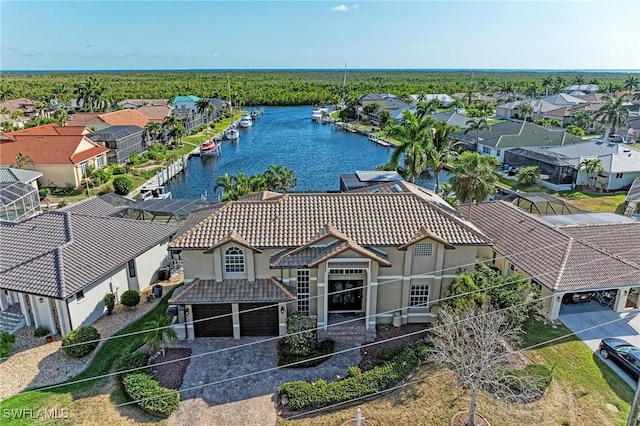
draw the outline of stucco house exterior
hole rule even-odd
[[[390,182],[345,193],[299,193],[283,194],[263,192],[195,211],[186,220],[168,249],[182,254],[186,284],[175,292],[169,302],[178,308],[178,329],[184,325],[186,337],[215,336],[282,335],[286,333],[286,318],[288,312],[317,315],[317,326],[330,335],[336,315],[351,315],[360,322],[363,333],[374,332],[377,322],[391,322],[395,314],[404,323],[429,322],[434,320],[430,302],[446,294],[449,284],[459,269],[473,269],[478,249],[489,244],[487,238],[436,195],[426,189],[404,182]]]
[[[640,307],[638,297],[640,293],[640,250],[629,249],[640,247],[640,222],[624,216],[607,213],[594,213],[554,216],[535,216],[509,203],[502,201],[494,201],[471,206],[471,217],[474,224],[493,241],[493,245],[478,248],[479,260],[507,275],[519,272],[539,285],[544,315],[551,320],[557,320],[560,314],[564,295],[568,293],[591,292],[599,290],[613,290],[616,296],[611,308],[616,311],[634,310]]]
[[[177,225],[71,213],[67,211],[47,212],[18,223],[0,222],[0,237],[3,247],[3,254],[0,258],[0,311],[20,312],[26,325],[45,326],[55,334],[59,332],[63,335],[82,325],[90,325],[103,315],[105,308],[102,299],[106,293],[114,292],[117,301],[124,291],[131,289],[138,291],[154,281],[159,267],[164,266],[167,256],[167,244],[177,229]]]
[[[67,126],[63,127],[52,124],[6,133],[0,135],[0,166],[10,167],[16,164],[16,155],[21,154],[29,157],[31,161],[25,166],[43,174],[39,181],[40,187],[65,187],[70,185],[76,188],[80,186],[87,167],[91,164],[98,169],[104,167],[107,163],[107,153],[109,149],[92,142],[86,135],[90,132],[83,126]]]

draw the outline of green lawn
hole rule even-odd
[[[111,407],[115,404],[125,402],[126,398],[120,385],[113,386],[114,379],[104,378],[71,384],[47,390],[39,391],[26,391],[0,402],[0,413],[4,413],[10,410],[68,408],[71,424],[98,424],[103,421],[91,420],[91,408],[87,409],[85,414],[80,413],[83,398],[94,398],[98,396],[103,396],[103,400],[110,401]],[[116,364],[122,356],[134,351],[143,345],[143,333],[130,336],[107,340],[99,349],[95,357],[83,372],[67,381],[72,382],[106,374],[112,371],[112,366]],[[156,315],[164,315],[168,304],[168,300],[174,290],[170,290],[154,308],[142,317],[117,332],[115,336],[136,332],[144,330],[144,324]],[[1,423],[5,425],[20,425],[33,424],[29,419],[16,419]],[[146,417],[139,409],[126,408],[142,418]],[[79,417],[90,416],[78,423]]]

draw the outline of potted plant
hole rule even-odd
[[[36,327],[34,331],[34,337],[45,337],[45,343],[49,343],[53,341],[53,336],[51,335],[51,331],[46,327],[41,325],[41,326]]]

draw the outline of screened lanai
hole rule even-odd
[[[16,222],[26,219],[35,215],[41,213],[41,208],[37,189],[30,185],[20,182],[0,182],[0,220]]]
[[[542,175],[548,176],[547,181],[558,185],[575,183],[577,172],[573,163],[567,160],[570,159],[563,154],[551,151],[542,151],[542,148],[533,149],[515,148],[506,151],[504,157],[504,163],[514,167],[531,166],[537,166]]]

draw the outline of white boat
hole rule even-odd
[[[153,185],[148,185],[142,188],[141,188],[140,192],[138,196],[138,201],[142,201],[152,199],[171,199],[172,195],[170,191],[166,191],[163,186]]]
[[[312,115],[311,117],[312,121],[319,123],[326,121],[327,118],[330,118],[330,112],[328,108],[326,107],[314,107],[312,111]]]
[[[235,128],[228,128],[225,133],[225,137],[229,140],[235,140],[239,139],[239,131]]]
[[[250,115],[246,114],[242,116],[239,123],[240,127],[245,128],[251,127],[252,125],[252,119]]]
[[[254,110],[250,112],[250,116],[252,119],[253,120],[260,118],[262,114],[262,111],[257,109],[254,109]]]
[[[200,144],[200,154],[202,157],[209,156],[219,156],[221,149],[221,144],[216,142],[212,138]]]

